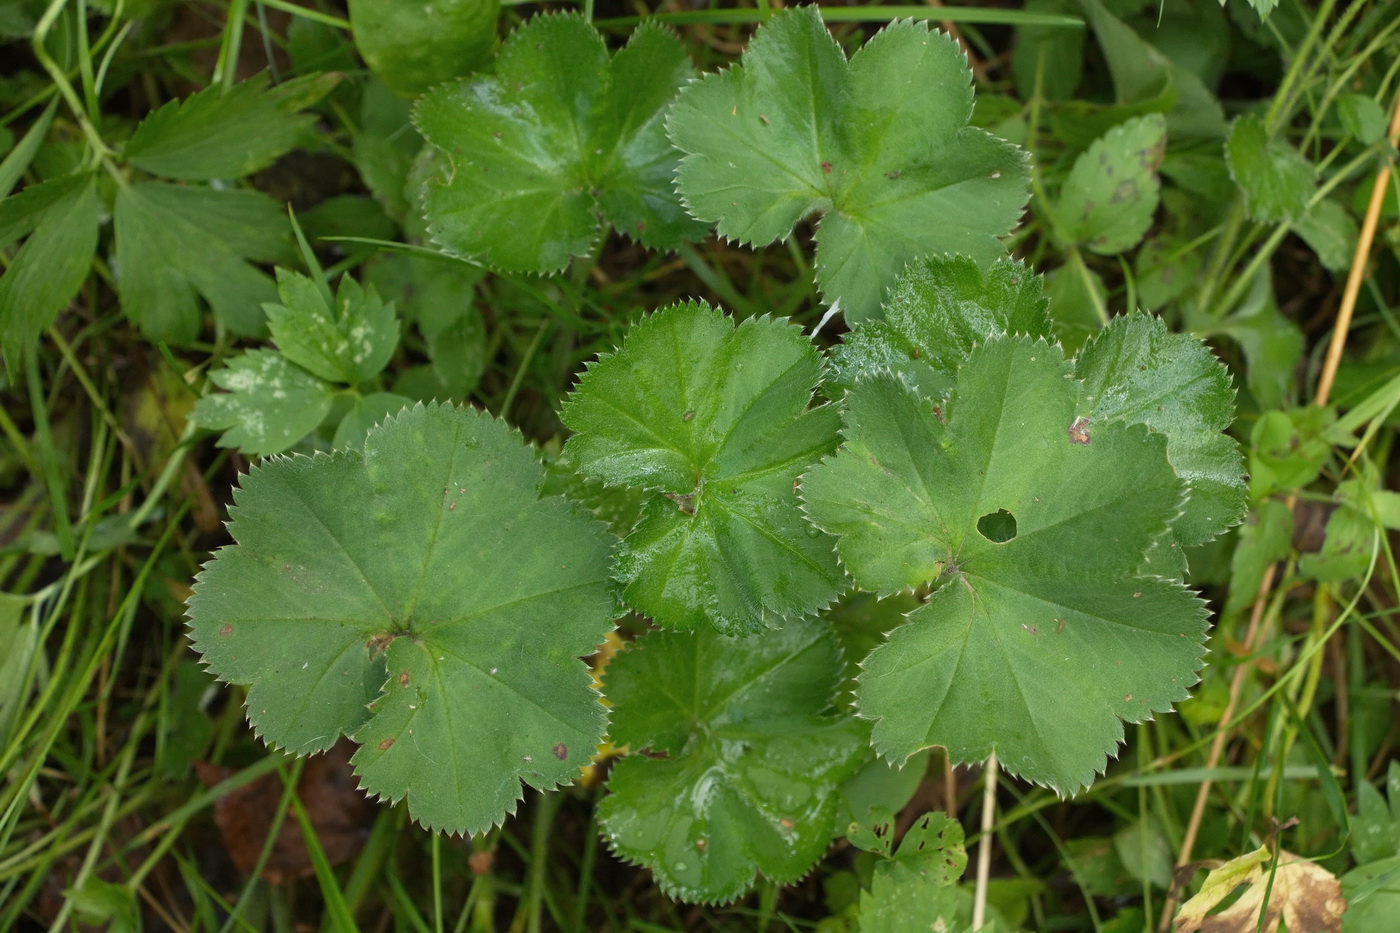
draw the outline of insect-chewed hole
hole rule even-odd
[[[977,529],[982,536],[995,543],[1003,543],[1013,540],[1017,534],[1017,523],[1013,514],[1003,509],[982,516],[977,523]]]

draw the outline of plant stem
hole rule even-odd
[[[981,834],[979,842],[972,930],[979,931],[984,927],[986,915],[986,904],[990,871],[996,792],[999,770],[995,750],[987,758],[984,768],[984,784],[981,823]]]
[[[559,799],[559,794],[541,791],[536,810],[532,833],[528,889],[523,905],[527,914],[527,933],[540,933],[546,871],[548,866],[549,839]]]
[[[436,832],[432,834],[430,843],[433,899],[433,920],[435,933],[443,933],[442,875],[441,870],[441,834]]]
[[[513,377],[500,408],[499,417],[508,420],[509,410],[520,388],[531,362],[539,347],[546,332],[552,323],[551,319],[543,317],[532,340],[525,351]]]
[[[1386,159],[1378,169],[1358,239],[1357,245],[1322,372],[1319,379],[1315,402],[1319,407],[1327,404],[1344,347],[1376,231],[1390,173],[1390,160]],[[1392,152],[1400,139],[1400,95],[1397,95],[1388,134]]]

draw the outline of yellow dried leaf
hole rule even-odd
[[[1270,857],[1266,846],[1212,870],[1198,894],[1182,905],[1174,923],[1174,933],[1247,933],[1278,933],[1281,920],[1289,931],[1306,931],[1310,933],[1339,933],[1346,904],[1339,882],[1334,875],[1316,864],[1281,849],[1271,887],[1261,865]],[[1234,904],[1214,916],[1204,916],[1241,884],[1249,886]]]

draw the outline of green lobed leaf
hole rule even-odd
[[[954,39],[921,23],[899,20],[879,32],[847,61],[813,6],[777,12],[758,30],[738,65],[695,82],[681,92],[667,121],[671,139],[686,155],[677,174],[677,186],[689,210],[728,238],[759,246],[789,235],[799,219],[818,211],[824,215],[817,234],[816,277],[824,296],[854,321],[878,315],[884,291],[911,259],[946,252],[963,252],[987,262],[1003,253],[999,238],[1015,226],[1029,193],[1025,154],[1015,146],[967,124],[972,108],[971,72]]]
[[[1150,226],[1159,201],[1160,182],[1156,173],[1166,149],[1166,120],[1161,114],[1150,114],[1123,122],[1097,140],[1077,158],[1052,213],[1056,234],[1067,244],[1081,244],[1095,253],[1110,255],[1120,253],[1136,245]]]
[[[1075,361],[1075,376],[1086,381],[1088,407],[1081,413],[1095,424],[1108,420],[1144,424],[1168,438],[1168,457],[1191,491],[1184,515],[1172,524],[1177,546],[1201,544],[1242,520],[1246,497],[1242,453],[1225,431],[1234,418],[1233,391],[1228,373],[1204,345],[1190,336],[1168,334],[1164,323],[1142,315],[1118,316],[1088,342]],[[849,390],[859,377],[889,370],[902,374],[923,396],[940,401],[953,386],[957,373],[977,344],[991,336],[1012,333],[1048,338],[1051,329],[1041,280],[1018,262],[1002,259],[984,274],[966,257],[946,257],[914,264],[898,282],[886,307],[886,320],[859,323],[833,351],[833,386]]]
[[[496,41],[496,22],[500,12],[500,0],[430,0],[426,3],[407,4],[397,0],[349,0],[349,14],[355,45],[376,76],[397,94],[411,98],[435,85],[463,75],[488,62]]]
[[[431,90],[415,107],[415,123],[424,136],[441,151],[445,165],[423,188],[432,239],[447,250],[508,271],[551,272],[562,269],[571,257],[587,254],[599,237],[600,220],[649,247],[668,249],[701,235],[705,229],[686,216],[670,187],[677,156],[665,138],[662,115],[675,93],[694,73],[689,60],[675,35],[650,23],[637,29],[625,47],[610,58],[601,35],[579,15],[538,15],[508,37],[497,60],[496,74],[444,85]]]
[[[967,868],[967,857],[964,845],[964,832],[960,823],[942,811],[931,811],[918,818],[906,831],[894,856],[897,861],[906,864],[927,864],[944,884],[955,885]]]
[[[856,847],[887,859],[892,857],[895,831],[895,815],[888,807],[881,805],[872,808],[868,817],[854,822],[847,828],[847,837],[849,842]]]
[[[19,195],[0,201],[0,215],[6,216],[16,238],[28,231],[29,237],[8,264],[0,281],[0,350],[11,373],[17,373],[24,355],[80,290],[90,271],[98,242],[100,206],[93,177],[86,173],[34,185]]]
[[[870,890],[862,893],[860,902],[859,929],[862,933],[925,933],[932,930],[945,930],[949,933],[961,933],[973,930],[959,909],[960,901],[958,888],[944,880],[932,864],[920,862],[897,863],[882,866],[873,876]]]
[[[1307,213],[1309,201],[1316,187],[1313,168],[1301,154],[1284,140],[1270,138],[1263,118],[1255,114],[1241,117],[1232,125],[1225,149],[1231,176],[1244,195],[1247,212],[1252,219],[1265,222],[1298,222]]]
[[[1084,422],[1091,407],[1058,348],[1027,337],[992,336],[968,355],[945,404],[937,407],[893,373],[866,377],[847,395],[843,448],[802,478],[802,498],[814,523],[839,537],[841,559],[862,587],[882,593],[933,583],[942,584],[865,662],[856,698],[861,715],[874,720],[873,743],[882,756],[897,760],[931,745],[945,746],[953,762],[982,760],[994,750],[1005,769],[1066,794],[1089,784],[1122,739],[1122,721],[1140,722],[1184,699],[1202,662],[1206,616],[1201,600],[1179,583],[1135,575],[1149,547],[1166,532],[1183,505],[1184,487],[1167,460],[1165,439],[1139,425]],[[986,534],[999,513],[1010,513],[1015,537]]]
[[[883,847],[885,858],[875,864],[870,890],[861,897],[860,930],[875,933],[907,930],[911,933],[933,929],[968,930],[967,900],[960,896],[956,885],[968,866],[962,826],[944,813],[936,811],[922,815],[906,832],[892,857],[887,841]],[[892,819],[884,825],[892,829]]]
[[[1261,20],[1266,19],[1271,12],[1275,9],[1278,4],[1278,0],[1248,0],[1249,4],[1258,14]]]
[[[599,825],[612,850],[622,858],[649,866],[663,892],[681,900],[723,904],[748,890],[757,872],[781,885],[806,875],[832,840],[841,781],[854,771],[866,746],[867,728],[854,719],[828,716],[841,671],[839,651],[832,636],[816,621],[801,621],[739,641],[713,631],[651,633],[608,665],[607,690],[613,709],[612,742],[629,746],[633,753],[616,764],[609,779],[609,793],[597,809]]]
[[[1251,429],[1250,482],[1252,497],[1256,502],[1283,492],[1291,493],[1309,485],[1325,470],[1331,471],[1332,446],[1326,436],[1336,421],[1336,410],[1307,405],[1306,407],[1264,411]]]
[[[1189,495],[1183,514],[1172,523],[1172,534],[1178,546],[1187,547],[1205,543],[1244,519],[1248,498],[1242,453],[1234,439],[1224,433],[1234,419],[1234,392],[1228,371],[1199,340],[1186,334],[1170,334],[1162,321],[1141,314],[1118,316],[1088,342],[1075,360],[1075,376],[1084,381],[1082,414],[1094,424],[1106,423],[1141,424],[1167,437],[1167,455],[1178,475],[1186,482]]]
[[[152,174],[185,180],[237,179],[266,167],[294,147],[316,118],[312,115],[298,113],[299,106],[312,103],[268,89],[265,77],[255,77],[226,88],[220,85],[211,86],[180,101],[171,100],[142,120],[121,153],[129,163]]]
[[[926,813],[907,828],[896,853],[894,849],[895,816],[888,808],[883,806],[874,809],[868,819],[854,823],[848,828],[848,839],[854,846],[884,857],[877,865],[877,871],[887,868],[890,860],[911,864],[927,860],[943,884],[954,885],[965,871],[967,863],[962,826],[939,810]]]
[[[756,631],[781,619],[816,612],[837,596],[843,582],[831,539],[810,526],[801,515],[795,489],[797,475],[836,447],[840,417],[833,406],[807,407],[822,374],[822,357],[796,325],[768,318],[750,319],[737,326],[719,311],[694,301],[660,310],[631,327],[621,348],[592,364],[560,411],[562,420],[573,432],[564,453],[583,476],[610,484],[644,488],[652,493],[640,519],[623,543],[616,568],[626,602],[664,627],[694,628],[708,622],[729,633]]]
[[[328,292],[310,278],[278,268],[278,288],[282,303],[264,305],[273,341],[286,358],[321,379],[355,385],[378,374],[388,362],[398,344],[398,327],[393,303],[383,303],[373,285],[362,286],[349,275],[342,276],[331,308],[325,300]]]
[[[598,523],[558,497],[539,498],[543,473],[534,455],[506,425],[474,410],[421,404],[371,430],[360,452],[271,459],[246,474],[231,510],[234,545],[220,549],[199,575],[189,607],[192,640],[213,673],[226,682],[248,684],[248,721],[266,741],[301,755],[328,749],[343,733],[361,744],[352,761],[364,791],[394,801],[406,798],[411,816],[431,830],[465,834],[485,831],[514,810],[525,783],[542,790],[570,781],[587,762],[604,731],[605,713],[580,656],[591,654],[610,629],[615,604],[607,581],[609,540]]]
[[[114,211],[117,284],[123,311],[147,339],[185,345],[197,338],[201,325],[197,296],[207,301],[221,322],[236,333],[255,336],[265,331],[266,321],[261,305],[276,301],[276,288],[271,278],[250,263],[275,261],[286,256],[289,239],[285,212],[268,197],[253,191],[174,186],[158,182],[138,182],[119,188]]]
[[[939,399],[951,388],[956,372],[972,349],[992,333],[1018,333],[1047,338],[1052,334],[1042,280],[1018,261],[1000,258],[984,271],[974,261],[964,256],[945,256],[915,262],[901,275],[891,290],[882,321],[864,321],[854,327],[832,351],[832,374],[828,382],[829,389],[850,390],[860,376],[889,369],[905,374],[921,393]]]
[[[225,431],[217,443],[222,447],[231,447],[249,455],[266,456],[286,450],[319,426],[330,412],[335,392],[334,387],[292,363],[279,353],[263,349],[255,349],[233,359],[210,375],[211,382],[226,392],[206,395],[197,401],[191,417],[195,424],[206,429]]]

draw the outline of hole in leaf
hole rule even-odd
[[[977,527],[979,533],[989,540],[995,543],[1003,543],[1013,540],[1017,534],[1017,523],[1013,514],[1003,509],[984,515],[978,520]]]

